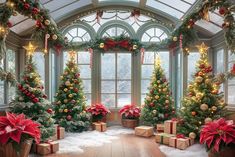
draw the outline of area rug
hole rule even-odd
[[[167,156],[165,157],[208,157],[208,152],[207,154],[205,147],[203,145],[197,144],[195,144],[189,147],[185,150],[181,150],[170,147],[164,145],[160,145],[159,148],[161,151],[162,152]]]

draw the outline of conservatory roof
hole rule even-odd
[[[53,20],[57,23],[77,14],[82,11],[84,11],[89,8],[90,9],[96,9],[100,7],[110,6],[113,8],[116,6],[126,6],[130,7],[139,8],[143,10],[148,10],[167,19],[172,21],[176,25],[180,25],[183,19],[189,14],[200,4],[202,0],[173,0],[175,1],[169,0],[39,0],[43,7],[49,10],[51,16]],[[215,34],[222,30],[221,26],[223,22],[223,18],[219,15],[217,11],[210,13],[210,21],[206,21],[202,20],[197,22],[196,25],[207,31],[209,35]],[[18,15],[9,19],[13,22],[13,27],[11,28],[15,33],[20,34],[33,26],[35,22],[28,18],[20,15]]]

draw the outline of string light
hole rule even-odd
[[[155,67],[160,67],[161,65],[161,60],[159,55],[157,55],[155,62]]]
[[[75,59],[77,53],[75,52],[77,51],[71,50],[73,51],[69,51],[69,55],[70,59]]]

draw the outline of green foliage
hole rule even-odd
[[[31,56],[25,68],[25,70],[22,76],[22,81],[18,84],[18,88],[17,95],[14,101],[10,103],[10,108],[12,112],[17,113],[23,113],[29,118],[41,124],[40,128],[41,134],[41,141],[45,141],[49,139],[54,133],[54,119],[52,118],[53,114],[51,107],[52,107],[50,102],[46,99],[47,97],[43,91],[43,86],[41,82],[40,77],[36,70],[35,64],[32,62],[32,58]]]
[[[149,125],[155,126],[156,124],[163,123],[164,121],[174,117],[175,114],[174,103],[171,96],[171,92],[169,87],[169,83],[167,81],[165,77],[164,72],[160,65],[155,65],[154,71],[152,76],[152,80],[149,89],[150,93],[148,93],[145,99],[145,104],[143,108],[142,109],[141,117],[140,118],[143,122],[144,124]]]
[[[59,87],[59,89],[56,95],[56,101],[54,106],[55,112],[55,118],[58,124],[59,124],[64,127],[67,131],[76,132],[80,132],[88,129],[90,125],[91,115],[85,111],[86,105],[86,99],[83,90],[82,80],[81,80],[79,71],[78,67],[73,58],[71,58],[68,62],[63,74],[61,77],[61,83]]]
[[[212,73],[212,69],[208,62],[207,55],[206,53],[202,54],[202,52],[200,59],[197,63],[196,68],[196,73],[193,75],[194,79],[193,81],[189,83],[186,96],[183,98],[182,105],[179,111],[179,115],[182,120],[178,128],[178,132],[186,135],[187,137],[192,132],[196,134],[199,139],[199,133],[201,126],[208,122],[221,117],[225,116],[227,112],[226,113],[225,104],[223,98],[223,93],[219,91],[220,87],[220,83],[213,77]]]

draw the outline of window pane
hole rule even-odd
[[[6,55],[7,63],[7,70],[13,73],[14,75],[16,71],[15,68],[16,70],[15,61],[15,52],[9,49],[8,50],[6,54],[7,56]],[[8,91],[8,102],[10,102],[15,96],[15,91],[16,93],[15,89],[16,90],[15,86],[9,86]]]
[[[88,52],[78,52],[78,64],[90,64],[90,53]]]
[[[85,94],[87,101],[87,105],[90,106],[91,104],[91,94]]]
[[[101,56],[101,78],[104,79],[114,79],[115,77],[115,54],[105,54]]]
[[[149,80],[141,80],[141,93],[147,93],[148,91],[148,87],[150,86],[150,82],[152,81]]]
[[[91,80],[82,80],[83,82],[84,89],[84,93],[91,93]]]
[[[160,57],[161,61],[161,65],[164,70],[165,74],[167,79],[169,79],[169,61],[170,63],[169,58],[169,52],[165,52],[163,51],[158,53]]]
[[[228,104],[235,104],[235,94],[234,96],[235,90],[235,86],[228,86]]]
[[[115,93],[115,81],[101,81],[101,93]]]
[[[149,79],[152,75],[154,69],[154,65],[142,65],[142,78],[145,78]]]
[[[192,81],[193,77],[192,79],[192,75],[196,72],[196,66],[195,68],[196,63],[199,59],[200,58],[200,54],[195,52],[193,52],[189,54],[188,57],[188,83]]]
[[[117,97],[118,101],[117,99],[118,105],[118,107],[122,107],[128,104],[131,104],[131,94],[117,94]]]
[[[115,94],[102,94],[101,97],[102,104],[103,104],[108,107],[115,107]]]
[[[224,72],[224,51],[225,50],[221,49],[217,51],[216,54],[216,72],[217,74],[220,73]]]
[[[144,64],[154,64],[154,52],[145,52],[144,57]]]
[[[46,84],[44,84],[45,80],[45,61],[44,54],[40,52],[35,52],[33,56],[33,60],[36,64],[37,71],[39,74],[41,78],[43,86],[44,85]]]
[[[117,67],[117,73],[118,79],[131,79],[131,54],[129,53],[127,54],[118,54],[117,63],[118,64]]]
[[[51,90],[52,96],[51,97],[51,101],[54,101],[54,96],[56,93],[56,89],[57,91],[56,86],[56,81],[57,83],[56,78],[57,80],[56,73],[56,65],[55,61],[56,57],[55,59],[56,56],[55,53],[50,54],[52,55],[51,58],[51,78],[52,76],[51,83]]]
[[[79,65],[80,70],[81,78],[91,78],[91,70],[90,65]]]
[[[118,81],[117,84],[117,93],[131,93],[131,81]]]

